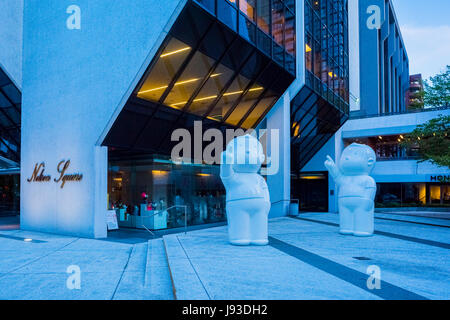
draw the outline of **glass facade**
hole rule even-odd
[[[404,137],[403,135],[391,135],[387,136],[380,136],[360,138],[348,139],[344,139],[344,143],[345,147],[353,143],[359,143],[369,145],[375,152],[377,156],[377,161],[405,160],[415,160],[419,158],[419,151],[418,147],[414,148],[406,148],[401,145],[401,143]]]
[[[153,155],[146,158],[142,157],[131,160],[111,160],[109,164],[109,179],[108,184],[109,208],[117,210],[120,226],[142,228],[142,224],[148,226],[152,214],[162,212],[159,226],[149,227],[153,229],[159,229],[183,227],[185,223],[185,211],[187,215],[187,225],[221,222],[226,220],[225,203],[225,191],[219,177],[218,166],[194,165],[177,165],[169,161],[167,157]]]
[[[225,221],[224,189],[219,176],[219,167],[204,164],[197,156],[191,142],[192,164],[176,165],[169,160],[173,147],[180,142],[171,140],[172,133],[177,129],[185,129],[195,138],[195,124],[202,123],[202,133],[213,127],[225,133],[226,129],[255,128],[296,77],[286,67],[289,60],[295,70],[295,36],[293,18],[293,1],[280,1],[276,10],[272,10],[274,1],[225,1],[189,1],[178,17],[133,93],[120,113],[102,144],[109,147],[109,207],[118,210],[119,224],[124,227],[142,227],[150,218],[151,212],[163,212],[157,216],[162,225],[145,225],[149,229],[175,228],[184,225],[184,219],[191,225]],[[278,48],[278,61],[272,58],[273,48]],[[293,30],[286,29],[285,16],[289,17],[287,25]],[[203,142],[202,150],[210,143]]]
[[[306,72],[306,80],[307,84],[328,101],[342,110],[348,110],[349,96],[349,72],[348,39],[348,9],[346,0],[305,0],[305,50]]]
[[[20,178],[19,174],[14,174],[10,175],[0,175],[0,216],[11,215],[18,215],[20,210]]]
[[[8,76],[0,66],[0,216],[5,215],[18,215],[20,208],[20,180],[19,169],[20,165],[21,119],[21,93]]]
[[[376,207],[382,208],[385,207],[419,207],[423,206],[450,207],[450,184],[446,183],[377,183],[377,192],[375,200]]]
[[[291,73],[295,74],[296,40],[295,33],[295,0],[196,0],[201,6],[217,17],[223,23],[254,45]]]
[[[349,112],[349,82],[348,43],[348,8],[346,0],[305,0],[305,72],[306,84],[291,102],[291,159],[293,174],[297,175],[312,157],[334,134],[348,118]]]
[[[21,107],[21,93],[9,78],[4,71],[0,67],[0,157],[6,158],[9,162],[13,162],[8,166],[17,167],[20,161],[20,145]]]
[[[132,95],[118,117],[103,144],[117,149],[168,155],[172,147],[171,134],[177,128],[193,129],[195,121],[201,121],[204,129],[216,128],[224,131],[228,128],[255,128],[292,82],[295,77],[240,35],[227,27],[213,15],[209,14],[205,9],[189,1],[177,19]],[[226,5],[233,7],[240,3]],[[247,13],[252,12],[251,8],[247,8]]]

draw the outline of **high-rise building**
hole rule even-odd
[[[407,108],[410,109],[419,109],[424,107],[424,99],[423,95],[424,87],[422,76],[421,74],[410,75],[410,84],[409,91],[408,89],[406,100],[407,98]]]
[[[328,174],[323,164],[328,154],[338,163],[342,149],[354,142],[366,144],[373,148],[377,156],[377,162],[372,174],[378,185],[375,203],[378,211],[385,207],[432,207],[444,206],[450,204],[450,172],[447,168],[434,165],[429,162],[420,162],[417,148],[406,149],[401,143],[405,135],[413,131],[417,126],[441,115],[450,115],[450,109],[446,108],[415,110],[420,112],[408,112],[410,82],[408,57],[396,17],[393,2],[388,0],[374,1],[359,0],[353,3],[358,3],[359,19],[359,44],[356,49],[360,68],[349,81],[354,84],[350,93],[350,118],[336,133],[293,178],[292,197],[300,200],[301,211],[326,211],[337,212],[337,192],[335,183]],[[413,90],[421,90],[419,76],[411,76]]]
[[[23,35],[20,46],[9,43],[4,47],[21,57],[15,64],[6,59],[5,73],[14,65],[20,70],[20,83],[14,103],[21,112],[22,122],[11,125],[22,137],[15,143],[17,156],[7,158],[21,164],[21,227],[25,229],[93,237],[106,237],[106,209],[116,210],[121,226],[141,228],[167,228],[225,220],[224,190],[218,175],[218,165],[204,160],[204,149],[221,133],[226,133],[227,129],[265,129],[266,150],[269,160],[266,170],[275,169],[267,177],[272,204],[271,217],[287,215],[291,199],[300,199],[302,208],[309,208],[304,199],[318,199],[323,191],[328,202],[328,185],[322,185],[323,153],[330,144],[336,144],[335,138],[350,115],[364,115],[401,111],[405,109],[405,93],[408,86],[408,60],[391,1],[303,0],[235,0],[101,1],[79,0],[77,4],[55,3],[51,6],[26,1],[22,10],[8,6],[6,11],[23,12]],[[380,28],[367,29],[368,6],[379,6]],[[182,162],[172,152],[186,132],[192,135]],[[317,165],[319,174],[304,173],[312,164]],[[13,141],[3,128],[1,137],[9,144]],[[156,220],[155,211],[166,212]],[[6,85],[13,83],[11,70]],[[16,24],[22,31],[22,18]]]

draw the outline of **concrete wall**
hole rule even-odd
[[[360,27],[359,14],[359,0],[348,1],[348,19],[349,41],[349,71],[350,107],[350,111],[356,111],[360,110],[360,92],[361,94],[360,85],[360,42],[359,31]]]
[[[291,161],[290,154],[291,139],[290,126],[290,103],[305,83],[305,61],[304,50],[305,46],[304,37],[304,1],[296,1],[296,50],[297,54],[296,63],[296,78],[284,95],[278,101],[266,117],[267,123],[267,130],[275,129],[279,131],[279,142],[277,147],[279,152],[279,169],[277,174],[267,176],[267,181],[269,189],[272,205],[269,217],[272,218],[287,215],[289,210],[290,190]]]
[[[372,115],[382,112],[396,112],[405,110],[405,98],[406,92],[409,88],[409,62],[408,57],[399,26],[396,18],[393,3],[390,1],[376,0],[359,0],[359,18],[360,64],[361,68],[360,79],[361,98],[360,101],[360,109],[357,113]],[[367,22],[373,14],[368,12],[368,8],[374,5],[379,6],[381,15],[381,29],[369,28]],[[385,58],[387,62],[387,67],[385,73]],[[385,40],[387,44],[386,51],[384,45]],[[387,103],[385,97],[389,97]],[[392,57],[392,67],[390,62]]]
[[[107,149],[100,146],[102,139],[139,80],[185,2],[181,0],[136,0],[132,1],[124,0],[47,0],[44,6],[41,1],[30,0],[25,2],[24,20],[23,84],[21,186],[21,229],[33,230],[88,237],[106,237],[105,215],[107,207]],[[71,164],[66,173],[80,173],[84,175],[81,182],[67,182],[63,190],[53,179],[59,175],[56,170],[59,161],[71,159]],[[69,30],[65,24],[70,15],[66,11],[69,6],[76,4],[81,10],[81,29]],[[35,164],[45,162],[45,174],[52,175],[50,182],[28,182],[27,178],[31,177]]]
[[[420,162],[412,160],[406,161],[378,161],[375,166],[372,175],[378,183],[422,182],[432,182],[431,176],[442,175],[450,175],[450,168],[437,166],[429,162]]]
[[[348,120],[344,125],[319,151],[308,163],[301,172],[317,172],[326,170],[323,163],[327,155],[330,155],[336,163],[339,163],[339,158],[344,148],[343,138],[357,138],[382,135],[392,135],[409,133],[414,130],[417,126],[441,115],[450,115],[450,109],[446,110],[424,112],[360,119]],[[371,174],[378,183],[425,182],[432,182],[431,177],[438,175],[450,175],[450,170],[445,167],[441,167],[434,165],[429,162],[420,162],[413,160],[394,160],[392,161],[378,161],[375,166]],[[336,187],[333,179],[329,176],[329,190],[335,190],[334,195],[328,194],[329,200],[329,212],[338,212],[337,206]]]
[[[19,89],[22,89],[22,48],[23,4],[23,0],[0,0],[0,65]]]
[[[450,109],[444,110],[434,111],[413,113],[379,117],[375,117],[360,119],[356,119],[347,121],[342,128],[343,132],[343,138],[351,138],[366,137],[382,135],[392,135],[409,133],[413,131],[417,126],[441,115],[450,115]]]

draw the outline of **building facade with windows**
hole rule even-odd
[[[350,118],[325,145],[313,157],[302,169],[297,180],[300,192],[292,194],[292,197],[300,199],[301,211],[326,211],[337,212],[337,192],[335,182],[329,177],[323,164],[328,154],[338,163],[340,154],[345,147],[354,142],[366,144],[373,148],[377,156],[377,162],[372,174],[377,183],[376,208],[418,207],[416,208],[435,207],[450,208],[450,169],[418,161],[418,149],[406,149],[400,145],[405,135],[413,131],[417,126],[441,115],[450,115],[450,109],[445,108],[408,110],[409,76],[408,58],[396,18],[392,2],[386,0],[379,3],[382,15],[381,25],[379,29],[368,29],[366,11],[369,5],[369,1],[359,1],[359,49],[360,75],[350,80],[360,83],[352,87],[357,89],[350,92]],[[377,2],[370,1],[370,5]]]
[[[360,9],[355,1],[337,0],[219,0],[119,1],[63,0],[44,5],[25,1],[22,9],[5,7],[24,16],[15,22],[24,27],[20,45],[0,39],[9,46],[10,55],[20,57],[17,62],[6,66],[5,70],[21,70],[17,96],[5,108],[21,112],[20,121],[2,129],[3,143],[12,161],[20,162],[20,213],[22,229],[98,238],[107,236],[106,214],[115,209],[121,227],[157,229],[180,227],[186,220],[189,225],[224,221],[226,217],[223,189],[216,164],[203,161],[202,152],[214,138],[203,135],[210,129],[224,133],[229,129],[265,129],[268,133],[276,131],[276,140],[268,136],[266,150],[271,166],[276,162],[277,170],[266,177],[272,202],[271,218],[288,214],[291,194],[301,192],[301,170],[344,124],[355,101],[353,94],[359,90],[359,63],[351,64],[359,54],[358,23]],[[172,135],[179,128],[203,138],[200,144],[191,143],[188,162],[180,163],[171,153],[178,142]],[[6,129],[19,131],[15,149]],[[11,85],[15,76],[9,71],[4,85]]]

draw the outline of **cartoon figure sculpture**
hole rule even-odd
[[[244,135],[236,138],[229,142],[225,151],[222,152],[220,174],[221,178],[226,190],[226,207],[228,226],[229,242],[234,245],[268,245],[268,214],[271,206],[268,188],[266,182],[258,172],[265,158],[263,152],[263,148],[260,142],[254,137],[250,135]]]
[[[338,204],[340,219],[340,234],[351,234],[357,236],[372,236],[374,229],[374,199],[376,192],[376,184],[374,179],[369,176],[376,162],[376,156],[372,148],[366,145],[353,143],[343,150],[339,164],[339,169],[329,155],[324,163],[326,167],[338,186]]]

